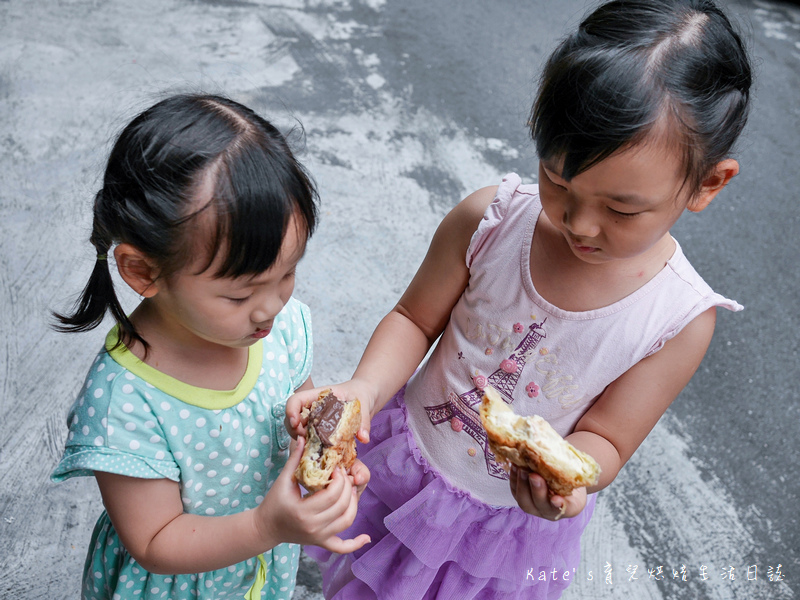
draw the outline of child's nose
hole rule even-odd
[[[284,304],[279,295],[271,295],[268,297],[264,298],[256,309],[251,313],[251,320],[256,323],[261,323],[273,319],[280,311],[283,307]]]
[[[568,229],[570,233],[577,237],[595,237],[599,232],[599,228],[595,219],[592,215],[590,210],[576,205],[574,205],[565,209],[562,219],[564,226]]]

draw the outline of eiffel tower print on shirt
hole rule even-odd
[[[452,391],[446,403],[425,408],[432,425],[439,425],[457,418],[463,425],[463,430],[476,440],[483,450],[485,456],[488,472],[491,476],[503,479],[509,478],[507,472],[496,462],[495,457],[488,445],[488,440],[479,418],[478,412],[484,389],[476,386],[468,391],[458,395]],[[507,404],[512,404],[514,400],[513,394],[528,358],[541,340],[546,337],[543,327],[546,319],[540,323],[532,323],[525,337],[511,354],[487,379],[487,384],[495,388]]]

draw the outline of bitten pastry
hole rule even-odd
[[[492,386],[486,386],[480,410],[481,421],[487,433],[490,447],[499,462],[512,463],[540,474],[553,492],[563,496],[570,495],[575,488],[594,485],[599,478],[600,467],[592,457],[577,449],[559,435],[546,420],[537,415],[523,417],[516,415]]]
[[[301,416],[307,419],[307,441],[298,467],[295,472],[295,479],[309,491],[318,491],[324,488],[330,483],[333,471],[339,464],[346,470],[352,466],[356,458],[355,436],[361,425],[360,404],[358,399],[348,402],[341,401],[329,390],[324,390],[310,407],[303,409]]]

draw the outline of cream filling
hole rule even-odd
[[[491,406],[487,416],[489,421],[498,429],[502,431],[511,439],[524,440],[546,458],[548,463],[562,471],[575,473],[577,477],[591,478],[595,471],[593,459],[573,446],[559,435],[546,420],[537,415],[526,417],[518,416],[499,396],[494,390],[487,388],[486,393],[491,401]]]

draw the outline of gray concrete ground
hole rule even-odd
[[[111,139],[133,114],[169,92],[195,90],[226,93],[287,127],[302,123],[306,132],[304,159],[322,190],[322,224],[301,267],[297,295],[313,307],[316,343],[315,382],[347,379],[377,321],[389,310],[412,275],[440,218],[465,194],[514,171],[535,182],[535,157],[524,126],[540,64],[558,38],[590,5],[587,1],[369,0],[5,0],[0,3],[0,363],[0,597],[9,599],[76,598],[87,540],[102,503],[91,478],[54,485],[47,478],[63,450],[66,413],[105,331],[75,336],[57,335],[48,329],[48,309],[66,307],[84,283],[94,259],[88,241],[90,204]],[[695,265],[714,287],[747,305],[743,314],[720,313],[717,332],[703,366],[611,488],[600,494],[597,514],[585,536],[583,564],[566,599],[790,599],[800,595],[798,404],[798,284],[797,266],[800,105],[800,11],[795,5],[763,0],[729,0],[724,3],[747,30],[759,73],[752,118],[740,147],[741,174],[704,214],[684,217],[674,232]],[[316,568],[304,561],[296,598],[320,598]],[[672,576],[684,566],[686,580]]]

